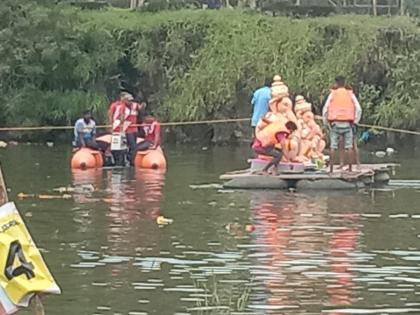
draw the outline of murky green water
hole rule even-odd
[[[127,170],[81,172],[72,174],[68,167],[70,155],[67,147],[18,146],[1,150],[0,155],[11,197],[15,200],[53,273],[63,290],[63,295],[45,299],[46,314],[229,314],[279,314],[420,314],[420,192],[413,189],[367,193],[321,193],[313,194],[261,191],[235,192],[195,185],[216,183],[220,173],[246,166],[247,148],[216,148],[203,151],[195,147],[168,148],[169,171],[165,174]],[[18,192],[54,194],[53,188],[73,185],[78,189],[69,200],[15,199]],[[414,157],[403,160],[405,166],[399,172],[401,178],[420,178],[420,165]],[[172,218],[174,223],[160,228],[156,223],[158,215]]]

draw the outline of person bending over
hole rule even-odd
[[[288,131],[280,131],[275,134],[275,139],[276,143],[263,146],[262,142],[255,137],[252,147],[255,153],[272,157],[272,160],[266,165],[262,171],[263,174],[267,174],[271,168],[273,168],[272,175],[278,175],[277,168],[283,156],[283,148],[286,148],[288,146],[289,136],[298,129],[295,123],[289,120],[285,125]]]

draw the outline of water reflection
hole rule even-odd
[[[353,304],[353,297],[354,285],[352,280],[354,276],[351,271],[352,261],[351,255],[355,252],[358,246],[358,237],[357,214],[351,211],[330,216],[328,212],[328,204],[329,198],[337,198],[333,196],[321,195],[313,196],[281,193],[260,192],[252,194],[251,203],[252,219],[256,229],[252,240],[255,246],[250,246],[249,258],[253,260],[252,272],[255,281],[259,284],[252,290],[250,308],[262,314],[306,314],[310,311],[321,312],[324,306],[334,307]],[[342,203],[344,196],[340,196]],[[342,314],[336,311],[335,315]]]
[[[160,214],[160,207],[165,179],[164,173],[155,171],[131,169],[111,169],[107,170],[93,170],[73,172],[73,184],[75,188],[74,201],[82,206],[93,202],[106,204],[107,209],[104,214],[108,221],[107,243],[109,247],[107,251],[108,255],[132,255],[139,254],[143,249],[155,246],[158,235],[159,229],[155,223],[156,219]]]

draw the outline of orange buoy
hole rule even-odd
[[[81,149],[74,153],[74,154],[71,161],[71,168],[74,169],[88,169],[102,167],[103,165],[103,159],[101,153],[97,151],[89,149],[90,148],[81,148]]]
[[[162,150],[159,146],[158,148],[154,150],[140,151],[137,153],[135,160],[135,166],[138,168],[152,169],[159,170],[165,170],[167,165],[166,160],[166,159]]]

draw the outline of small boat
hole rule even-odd
[[[71,169],[85,169],[100,168],[104,166],[104,162],[101,152],[87,148],[82,148],[73,153],[71,161]],[[138,151],[134,162],[135,167],[139,168],[161,170],[166,170],[167,163],[165,156],[161,147],[160,146],[153,150]],[[112,135],[103,135],[105,136],[98,137],[96,141],[101,141],[106,143],[111,144],[112,139]],[[140,143],[144,139],[138,138],[136,143]]]
[[[279,170],[279,175],[263,175],[255,168],[261,168],[263,164],[262,161],[255,161],[251,160],[251,168],[227,173],[220,176],[220,180],[224,181],[223,187],[233,189],[285,189],[308,190],[350,190],[382,186],[387,185],[398,164],[362,164],[359,170],[352,172],[339,170],[335,170],[333,174],[329,174],[326,168],[316,170],[313,165],[300,166],[295,163],[281,163]]]

